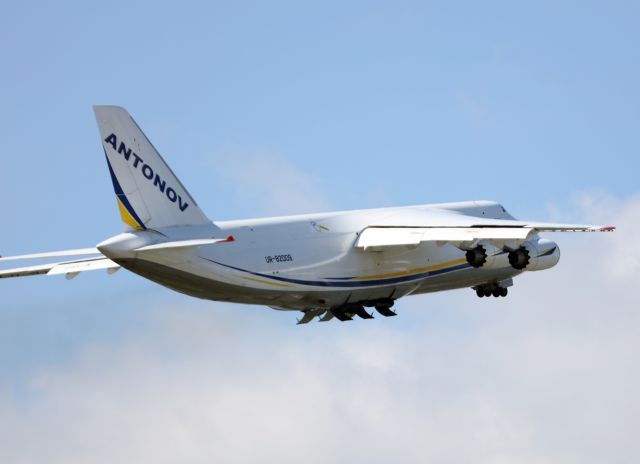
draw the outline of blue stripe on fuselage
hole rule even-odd
[[[222,266],[261,277],[280,281],[284,282],[310,286],[333,287],[352,288],[385,285],[419,280],[428,277],[465,269],[470,268],[471,264],[465,263],[438,270],[428,271],[412,275],[391,278],[361,281],[345,281],[341,280],[335,281],[315,281],[296,279],[254,272],[218,262],[206,258],[202,258],[206,260]]]

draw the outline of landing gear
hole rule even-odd
[[[383,316],[389,317],[398,315],[390,309],[394,304],[394,300],[388,298],[383,299],[348,303],[326,310],[311,310],[306,312],[303,318],[299,320],[298,324],[303,324],[308,322],[316,316],[320,316],[320,321],[327,321],[335,317],[337,319],[341,321],[351,321],[356,315],[363,319],[374,319],[373,313],[368,312],[364,307],[374,307],[377,312]]]
[[[355,315],[355,310],[353,313],[347,312],[347,308],[343,306],[344,307],[334,308],[330,310],[331,312],[338,320],[343,321],[349,321],[353,319],[353,315]]]
[[[367,312],[362,305],[358,305],[355,307],[356,313],[360,318],[365,319],[373,319],[374,317],[371,313]]]
[[[486,284],[474,287],[477,296],[481,298],[484,297],[491,297],[489,296],[498,297],[506,297],[508,293],[508,289],[497,284]]]
[[[380,314],[386,317],[390,317],[395,316],[398,314],[390,309],[393,305],[393,301],[389,302],[391,303],[385,303],[376,305],[375,308]]]
[[[374,318],[372,314],[366,311],[363,305],[359,303],[349,303],[329,310],[335,317],[341,321],[347,321],[352,320],[355,315],[356,315],[363,319],[372,319]]]

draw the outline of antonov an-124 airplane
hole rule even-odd
[[[403,296],[470,287],[480,297],[505,297],[515,277],[523,272],[549,269],[559,262],[560,252],[556,243],[539,235],[544,232],[609,232],[614,227],[546,223],[515,220],[499,202],[474,201],[230,221],[210,221],[126,110],[116,106],[95,106],[94,110],[118,207],[125,231],[100,243],[94,248],[6,257],[0,261],[64,257],[61,262],[12,269],[0,270],[0,278],[45,274],[65,274],[69,279],[84,271],[100,269],[113,273],[121,267],[176,291],[199,298],[240,303],[266,305],[276,309],[302,311],[299,325],[317,318],[321,321],[373,318],[372,307],[383,316],[394,316],[393,303]]]

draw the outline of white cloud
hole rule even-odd
[[[242,203],[256,205],[259,213],[270,215],[311,213],[329,210],[329,200],[321,193],[323,189],[319,187],[319,180],[301,170],[279,155],[265,151],[240,150],[232,147],[226,147],[219,150],[215,157],[215,168],[217,177],[230,188],[235,196],[239,198]]]
[[[564,254],[556,269],[521,276],[506,299],[478,299],[468,290],[401,300],[399,318],[294,326],[294,315],[186,299],[180,308],[160,304],[149,310],[147,327],[136,329],[118,343],[86,344],[69,363],[33,371],[29,390],[20,397],[3,391],[0,397],[0,461],[9,463],[204,462],[386,463],[390,462],[565,463],[636,462],[639,450],[640,407],[637,359],[640,354],[637,263],[627,257],[634,254],[631,238],[640,217],[639,198],[618,201],[605,197],[595,201],[593,196],[583,204],[583,217],[596,222],[612,222],[621,228],[614,234],[556,235]]]

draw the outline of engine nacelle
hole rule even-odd
[[[508,262],[514,268],[519,270],[534,271],[548,269],[554,266],[559,262],[560,256],[560,251],[558,245],[554,242],[550,240],[541,238],[527,241],[523,243],[521,247],[508,253]]]
[[[465,256],[468,263],[475,268],[492,269],[509,267],[508,253],[488,243],[482,242],[473,248],[466,250]]]

